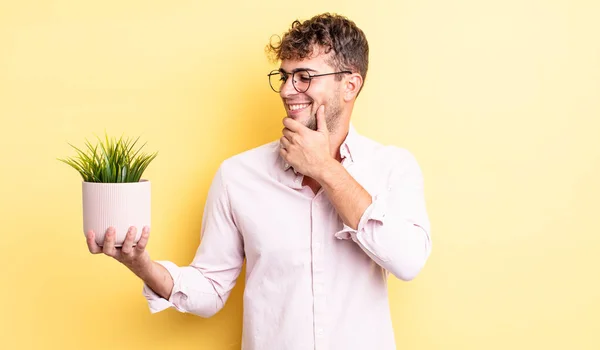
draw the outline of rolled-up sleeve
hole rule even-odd
[[[423,176],[416,160],[408,151],[403,150],[391,172],[384,186],[380,186],[379,193],[371,194],[372,202],[362,215],[356,230],[345,224],[341,230],[334,235],[339,239],[351,239],[355,242],[378,264],[398,278],[404,280],[411,280],[420,272],[429,256],[431,249],[430,226],[424,198]]]
[[[202,239],[192,263],[188,266],[180,267],[170,261],[156,261],[165,267],[173,279],[174,285],[169,300],[160,297],[144,283],[143,294],[147,301],[151,312],[155,313],[171,307],[181,312],[191,313],[204,317],[209,317],[221,310],[229,296],[243,265],[244,255],[242,239],[234,221],[223,177],[223,165],[218,171],[210,187],[203,215],[201,233]]]

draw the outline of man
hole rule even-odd
[[[418,274],[430,254],[429,222],[424,201],[422,173],[411,153],[397,147],[383,146],[360,135],[351,126],[350,119],[354,103],[363,85],[368,65],[368,44],[363,32],[350,20],[337,15],[323,14],[304,22],[295,21],[279,42],[268,44],[268,51],[281,62],[280,69],[269,73],[270,86],[280,95],[287,114],[280,140],[261,146],[225,160],[220,166],[209,190],[202,223],[202,241],[190,266],[179,267],[169,261],[153,262],[145,249],[150,231],[145,227],[138,245],[132,246],[135,229],[131,229],[122,248],[114,248],[114,229],[109,229],[103,247],[96,246],[93,231],[86,235],[91,253],[105,253],[123,263],[144,281],[144,294],[153,313],[169,307],[206,317],[212,316],[223,307],[246,260],[242,349],[251,350],[303,350],[307,349],[360,350],[382,350],[395,349],[386,284],[388,272],[403,280],[410,280]]]

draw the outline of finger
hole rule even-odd
[[[93,230],[89,230],[86,234],[86,240],[89,251],[93,254],[98,254],[102,252],[102,248],[96,243],[95,238],[95,234]]]
[[[328,133],[328,131],[325,113],[325,107],[326,106],[322,105],[318,108],[316,115],[317,123],[317,130],[324,133]]]
[[[293,132],[299,133],[304,132],[305,129],[308,129],[305,125],[291,118],[287,117],[283,119],[283,123],[286,128]]]
[[[280,138],[280,143],[282,148],[286,149],[290,146],[291,142],[284,136]]]
[[[280,148],[279,153],[280,155],[284,160],[285,161],[289,163],[287,158],[288,156],[288,151],[284,148]]]
[[[286,128],[281,132],[285,135],[284,136],[290,144],[300,144],[301,142],[302,136],[298,133],[292,131]]]
[[[121,249],[122,253],[126,254],[130,254],[132,252],[133,248],[133,244],[137,231],[136,227],[131,226],[133,227],[130,227],[127,233]]]
[[[109,255],[107,256],[116,257],[115,238],[116,234],[115,229],[113,226],[109,227],[105,235],[103,250],[104,254]]]
[[[299,134],[292,131],[289,129],[285,128],[282,130],[282,134],[292,143],[294,143]]]
[[[147,226],[145,226],[142,231],[142,235],[141,235],[140,239],[135,247],[135,249],[139,251],[143,251],[145,249],[149,239],[150,228]]]

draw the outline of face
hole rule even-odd
[[[291,75],[281,88],[280,95],[288,117],[300,122],[312,130],[317,130],[316,112],[321,105],[325,105],[325,112],[328,128],[330,132],[336,129],[341,114],[343,110],[343,106],[341,97],[342,81],[336,81],[336,75],[330,75],[312,78],[309,89],[305,93],[300,93],[293,87]],[[326,62],[327,55],[321,54],[317,56],[299,61],[286,60],[282,61],[280,68],[289,73],[299,69],[307,69],[313,75],[335,72],[336,70]]]

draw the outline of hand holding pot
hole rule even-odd
[[[144,275],[152,268],[152,261],[148,253],[145,249],[149,239],[149,229],[146,225],[143,229],[141,237],[135,246],[133,244],[138,230],[133,226],[129,228],[124,241],[121,247],[115,247],[115,228],[111,226],[107,231],[104,238],[103,246],[99,246],[95,240],[95,233],[92,229],[86,232],[86,239],[89,251],[93,254],[103,253],[108,256],[112,257],[124,265],[141,278],[144,279]]]

